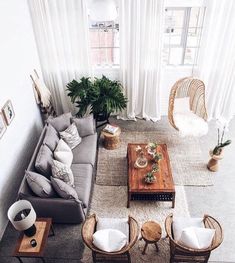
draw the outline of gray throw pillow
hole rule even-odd
[[[60,179],[69,185],[73,187],[74,187],[74,177],[72,171],[69,166],[63,163],[56,160],[53,160],[52,167],[52,175],[55,179],[56,178]]]
[[[26,179],[28,184],[30,188],[37,196],[45,198],[51,197],[55,197],[56,195],[55,191],[53,189],[51,182],[44,176],[40,174],[34,172],[28,171],[26,171]]]
[[[38,153],[35,163],[35,167],[38,172],[43,175],[47,177],[48,178],[50,178],[51,174],[51,167],[53,159],[53,154],[52,152],[47,145],[43,144],[45,145],[41,145],[41,146]]]
[[[56,191],[59,196],[65,199],[73,199],[80,203],[82,203],[83,202],[79,200],[78,197],[76,190],[71,186],[67,184],[61,180],[56,178],[51,177],[51,182],[53,186],[55,191]]]
[[[51,124],[48,124],[48,128],[47,126],[45,137],[44,136],[43,144],[45,144],[49,147],[52,152],[54,151],[58,143],[60,138],[59,139],[59,135],[58,133],[55,129]]]
[[[73,118],[72,120],[75,124],[77,128],[78,132],[81,137],[90,136],[88,135],[93,135],[95,132],[95,128],[93,115],[89,115],[89,116],[82,118]]]
[[[71,119],[72,115],[69,111],[69,113],[66,113],[54,118],[48,118],[47,123],[51,124],[58,132],[60,132],[64,130],[70,126],[71,122]]]
[[[62,132],[59,133],[61,138],[68,144],[71,149],[74,149],[81,141],[81,137],[80,137],[77,129],[75,124],[73,122],[67,129]]]

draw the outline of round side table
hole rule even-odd
[[[158,247],[157,242],[160,240],[162,232],[161,226],[156,222],[154,221],[148,221],[144,223],[141,228],[141,234],[142,238],[145,242],[145,243],[144,249],[142,253],[144,255],[146,251],[148,245],[150,244],[154,244],[156,248],[157,252],[159,250]]]
[[[113,134],[103,131],[102,130],[102,134],[104,138],[104,148],[110,150],[112,150],[118,148],[120,144],[120,138],[121,130],[119,126],[118,129],[114,134]]]

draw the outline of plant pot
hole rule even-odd
[[[110,113],[103,112],[101,113],[95,114],[95,118],[97,122],[109,121],[108,120],[110,116]]]
[[[207,166],[208,169],[213,172],[217,172],[219,168],[219,164],[218,161],[222,159],[223,159],[223,149],[219,155],[218,155],[213,154],[213,152],[211,149],[209,153],[211,157],[211,158],[208,163]]]

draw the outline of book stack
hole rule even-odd
[[[103,130],[105,132],[107,132],[111,134],[115,134],[115,133],[118,129],[118,127],[116,126],[112,126],[114,125],[107,124]]]

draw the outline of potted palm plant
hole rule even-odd
[[[77,116],[81,117],[87,112],[93,113],[96,121],[103,121],[108,119],[111,113],[115,112],[120,111],[126,108],[127,104],[127,98],[124,96],[122,86],[120,82],[115,80],[114,81],[109,79],[103,75],[101,79],[97,78],[92,82],[90,78],[82,77],[79,82],[75,80],[67,84],[68,95],[73,103],[75,103],[78,108]]]

